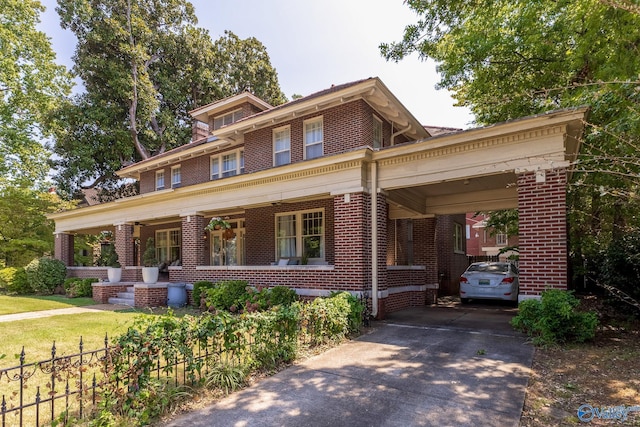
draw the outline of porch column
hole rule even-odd
[[[370,236],[371,225],[371,217],[370,213],[371,199],[369,194],[361,193],[348,193],[350,194],[339,195],[334,198],[334,264],[346,288],[353,290],[371,290],[371,271],[370,267],[371,241],[364,236]]]
[[[566,190],[567,178],[566,169],[565,168],[522,173],[518,175],[519,242],[520,252],[520,300],[539,296],[545,288],[567,289],[568,279],[566,197]]]
[[[182,246],[181,250],[182,268],[187,278],[194,278],[196,267],[205,264],[205,253],[203,241],[203,235],[206,224],[202,213],[192,213],[187,215],[182,215]]]
[[[386,318],[385,301],[389,294],[388,289],[387,249],[388,235],[387,231],[388,227],[388,205],[385,193],[378,193],[377,200],[377,253],[371,256],[377,256],[377,288],[379,296],[378,303],[378,319]]]
[[[66,266],[74,266],[74,235],[67,233],[56,233],[55,236],[54,254],[54,258],[59,260],[63,262]]]
[[[133,235],[134,225],[122,222],[114,224],[115,228],[115,250],[118,255],[119,262],[123,268],[127,266],[131,266],[135,265],[134,258],[134,242]]]
[[[432,304],[436,302],[439,287],[438,268],[438,263],[436,245],[436,229],[437,219],[435,216],[431,218],[422,218],[413,220],[414,234],[414,263],[417,265],[424,265],[426,269],[425,274],[425,284],[427,288],[426,297],[426,302]]]

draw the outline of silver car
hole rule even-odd
[[[513,301],[517,302],[519,289],[518,270],[514,264],[507,262],[478,262],[470,265],[460,278],[460,298],[462,303],[466,303],[471,299],[493,299]]]

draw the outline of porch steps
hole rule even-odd
[[[116,297],[112,297],[108,299],[109,304],[118,304],[131,306],[135,305],[134,291],[134,287],[132,286],[127,288],[126,292],[118,292]]]

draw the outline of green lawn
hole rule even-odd
[[[0,315],[46,310],[79,306],[84,306],[96,304],[91,298],[68,298],[64,296],[57,295],[47,296],[14,296],[0,295]]]

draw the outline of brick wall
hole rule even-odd
[[[536,173],[527,173],[518,175],[519,242],[520,246],[520,296],[526,296],[538,295],[547,287],[566,289],[568,282],[566,196],[566,186],[567,178],[565,169],[545,171],[544,182],[536,182]]]
[[[55,258],[63,262],[67,266],[73,266],[75,262],[74,261],[74,238],[73,234],[57,233],[55,236],[54,254]]]
[[[125,292],[130,285],[124,284],[95,283],[92,286],[92,297],[94,301],[98,304],[107,304],[110,297],[116,297],[118,292]]]
[[[457,215],[445,215],[437,217],[436,228],[437,262],[440,287],[439,290],[439,295],[458,295],[459,291],[459,277],[468,266],[468,260],[465,249],[466,239],[464,235],[466,221],[465,214]],[[460,224],[462,227],[463,239],[462,237],[463,249],[460,253],[454,252],[454,230],[455,224]]]
[[[182,238],[181,261],[183,268],[189,270],[201,265],[205,265],[205,250],[202,237],[206,222],[202,216],[198,215],[183,216],[181,225],[182,231]]]
[[[168,293],[166,284],[163,285],[159,284],[136,284],[134,290],[134,300],[135,307],[157,307],[166,306]]]

